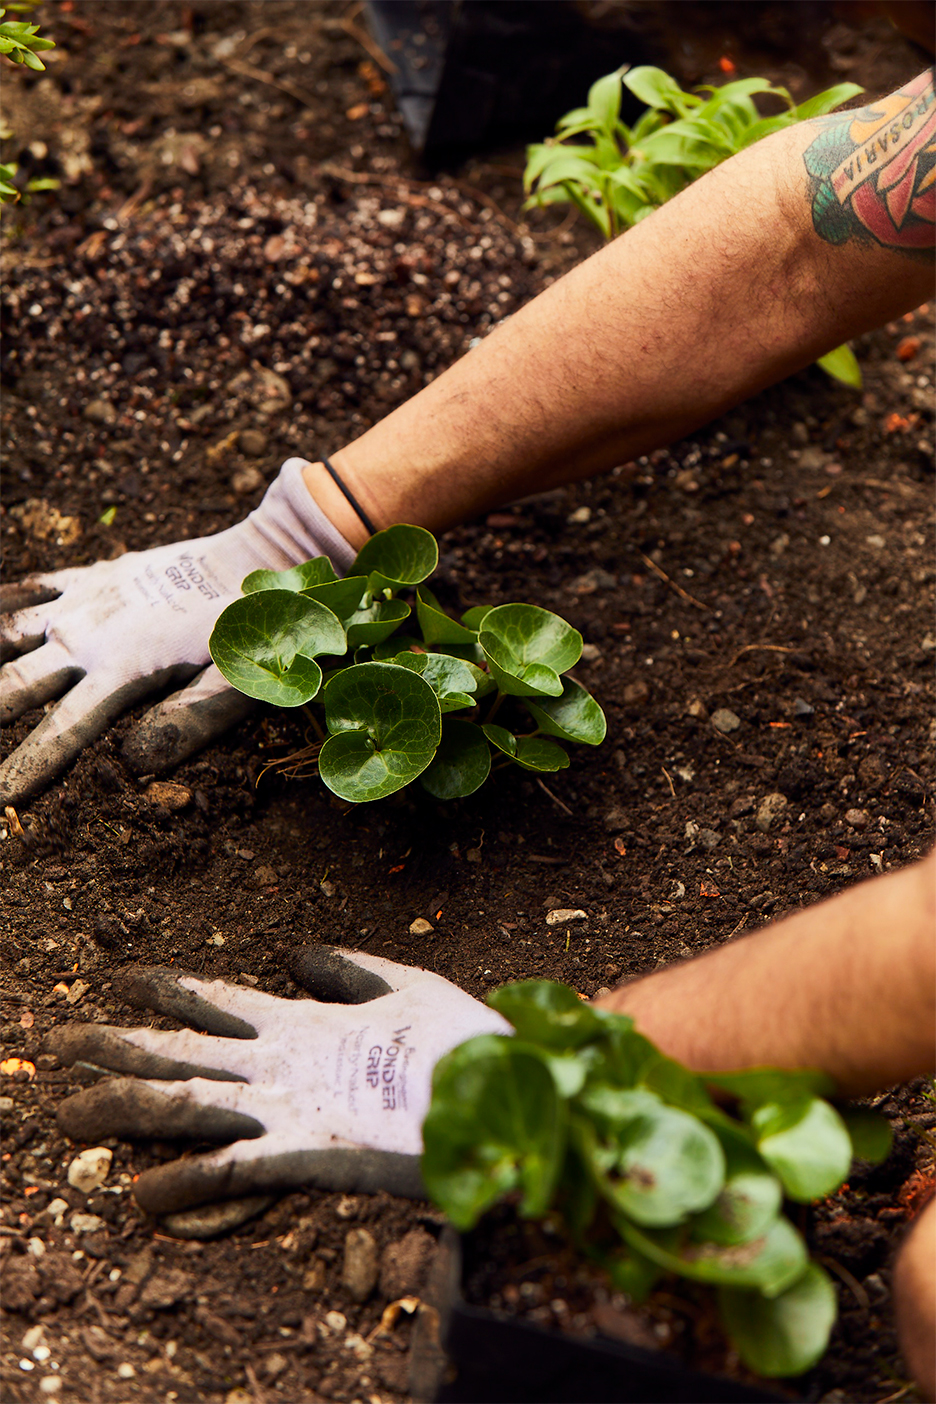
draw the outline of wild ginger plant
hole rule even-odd
[[[438,546],[430,531],[399,524],[371,537],[358,555],[347,577],[339,579],[325,556],[283,571],[254,571],[243,582],[244,595],[222,611],[209,643],[211,657],[230,683],[248,696],[285,708],[321,704],[325,728],[309,713],[319,736],[297,759],[315,769],[328,789],[353,803],[382,799],[416,780],[436,799],[469,796],[489,778],[493,759],[540,775],[567,768],[570,757],[561,742],[599,745],[607,727],[602,709],[582,685],[565,674],[580,660],[583,636],[555,613],[523,603],[469,609],[458,621],[448,616],[425,583],[438,564]]]
[[[765,1068],[699,1075],[664,1055],[634,1027],[633,1019],[586,1005],[570,987],[547,981],[528,981],[496,989],[487,999],[514,1027],[515,1037],[486,1035],[469,1040],[443,1057],[434,1069],[432,1101],[424,1123],[422,1173],[428,1194],[459,1230],[471,1230],[486,1210],[509,1195],[517,1200],[521,1217],[552,1220],[581,1252],[605,1267],[616,1289],[640,1303],[662,1280],[676,1276],[714,1289],[724,1329],[749,1367],[765,1377],[792,1376],[809,1369],[824,1352],[838,1310],[831,1281],[784,1210],[785,1199],[802,1205],[835,1192],[846,1179],[853,1156],[881,1161],[890,1148],[890,1125],[867,1111],[835,1108],[825,1098],[832,1085],[822,1072]]]

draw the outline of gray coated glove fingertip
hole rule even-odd
[[[233,689],[225,689],[211,697],[189,703],[179,703],[170,707],[164,703],[148,711],[122,743],[120,756],[134,774],[161,773],[175,767],[202,749],[250,714],[256,706],[253,700]]]
[[[380,976],[358,965],[331,946],[310,945],[301,948],[290,958],[290,972],[294,980],[322,1003],[362,1004],[392,992],[392,987]]]
[[[176,1018],[192,1027],[218,1036],[245,1039],[256,1039],[257,1031],[252,1024],[213,1005],[210,1001],[179,984],[179,977],[189,973],[166,967],[133,964],[118,971],[113,976],[114,987],[119,996],[134,1007],[158,1012]]]

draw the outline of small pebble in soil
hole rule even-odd
[[[356,1228],[350,1230],[346,1236],[342,1279],[342,1283],[356,1302],[363,1303],[371,1294],[377,1282],[379,1267],[379,1257],[376,1241],[366,1228]]]
[[[548,926],[564,925],[587,920],[587,913],[581,909],[555,908],[547,912],[545,920]]]
[[[860,832],[867,828],[870,821],[867,811],[855,808],[850,808],[845,813],[844,817],[845,823],[854,829]]]
[[[423,918],[417,918],[409,925],[409,933],[413,935],[427,935],[433,932],[434,928],[430,922]]]
[[[764,833],[769,832],[787,808],[788,802],[787,797],[777,792],[766,795],[758,807],[755,821],[758,829]]]
[[[261,1195],[247,1197],[184,1211],[166,1216],[161,1222],[162,1229],[175,1238],[205,1240],[217,1237],[234,1229],[263,1212],[273,1203],[273,1196]]]
[[[70,1164],[67,1175],[69,1185],[87,1195],[106,1181],[111,1165],[113,1153],[110,1149],[100,1146],[83,1150]]]
[[[77,1212],[71,1215],[69,1223],[72,1230],[75,1234],[93,1233],[106,1227],[105,1222],[102,1218],[94,1214]]]
[[[712,715],[711,720],[713,726],[723,734],[729,734],[739,729],[741,725],[741,720],[735,712],[726,708],[719,708]]]
[[[143,796],[151,805],[163,807],[170,812],[178,812],[184,810],[192,801],[193,796],[191,790],[184,786],[175,782],[153,781],[144,789]]]
[[[243,453],[252,457],[261,457],[267,452],[268,439],[266,434],[259,430],[253,429],[244,429],[238,436],[238,446]]]

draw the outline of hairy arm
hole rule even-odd
[[[761,1065],[820,1068],[830,1075],[842,1094],[861,1095],[933,1070],[936,1065],[936,857],[935,853],[915,865],[858,886],[783,921],[687,961],[625,985],[598,1001],[603,1007],[633,1016],[640,1030],[672,1056],[699,1070],[718,1071]]]
[[[418,395],[332,457],[340,473],[378,526],[409,520],[438,530],[507,500],[598,473],[686,434],[752,394],[814,360],[837,345],[921,303],[931,292],[933,229],[934,97],[931,73],[874,104],[786,129],[724,163],[538,296]],[[306,470],[306,482],[320,505],[355,545],[367,534],[320,463]]]

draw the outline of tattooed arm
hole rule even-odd
[[[732,158],[551,287],[401,408],[331,457],[350,494],[378,527],[409,521],[439,530],[499,503],[601,472],[685,435],[730,407],[849,339],[921,303],[931,292],[931,272],[921,252],[933,235],[933,87],[928,77],[856,113],[787,129]],[[163,633],[156,649],[142,596],[126,589],[136,567],[121,560],[62,576],[36,578],[24,594],[40,602],[0,627],[13,652],[34,649],[0,673],[0,713],[11,719],[81,677],[58,711],[0,769],[0,803],[11,803],[36,789],[116,717],[130,695],[139,698],[205,660],[212,614]],[[211,671],[149,714],[131,748],[132,762],[147,772],[192,752],[243,713],[239,701]],[[335,540],[348,559],[367,537],[367,526],[322,464],[300,462],[289,468],[290,539]],[[113,621],[93,623],[108,590],[119,600],[128,646],[114,667]],[[145,557],[146,571],[166,566]]]
[[[849,339],[922,303],[932,292],[935,97],[929,72],[869,106],[787,128],[726,162],[545,291],[418,395],[334,456],[332,460],[377,525],[410,520],[438,529],[511,498],[605,470],[686,434],[733,405]],[[363,529],[319,464],[305,471],[310,490],[356,545]]]
[[[835,114],[815,123],[822,128],[803,155],[812,183],[812,210],[814,227],[820,238],[838,246],[854,237],[907,253],[923,254],[932,261],[936,207],[936,106],[932,74],[924,73],[900,90],[861,110]]]

